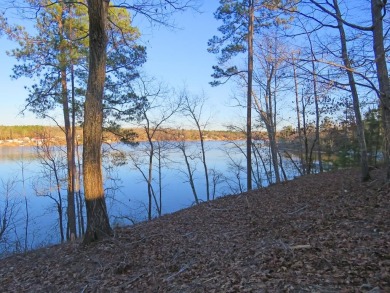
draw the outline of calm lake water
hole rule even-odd
[[[0,245],[0,251],[13,251],[17,249],[23,249],[24,245],[31,248],[60,241],[58,221],[58,215],[53,199],[43,196],[36,196],[49,186],[48,175],[42,174],[43,166],[37,155],[37,150],[33,147],[0,147],[0,176],[1,180],[0,193],[0,212],[4,209],[6,195],[15,206],[11,226]],[[142,174],[147,174],[147,162],[148,158],[146,154],[148,147],[147,143],[141,143],[135,147],[117,144],[112,147],[103,147],[112,155],[108,155],[104,158],[106,198],[110,218],[113,225],[126,225],[147,219],[147,184]],[[229,143],[225,142],[207,141],[206,146],[206,159],[209,171],[211,196],[217,197],[240,192],[240,183],[242,188],[246,186],[245,157],[235,144],[245,148],[244,142]],[[165,143],[162,151],[161,170],[161,180],[162,214],[170,213],[193,205],[195,201],[188,179],[188,174],[182,152],[172,143]],[[200,200],[206,200],[206,190],[203,166],[200,160],[200,144],[196,142],[186,142],[186,149],[192,169],[197,193]],[[263,161],[258,171],[262,174],[261,185],[266,186],[268,182],[263,166],[270,167],[267,149],[264,147]],[[154,180],[153,185],[157,198],[159,195],[157,152],[154,161]],[[285,159],[283,164],[287,175],[289,179],[297,175],[290,161]],[[66,199],[66,182],[62,181],[61,191],[62,197]],[[56,190],[53,186],[45,192],[56,198]],[[132,154],[133,161],[128,158],[124,162],[122,157],[117,154]],[[63,151],[58,150],[54,153],[59,157],[64,155]],[[112,164],[119,160],[123,164]],[[268,171],[268,176],[272,176],[272,172]],[[157,215],[156,209],[153,215]]]

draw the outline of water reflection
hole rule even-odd
[[[2,163],[5,161],[32,161],[36,159],[37,157],[36,151],[35,147],[29,146],[0,146],[0,162]]]
[[[35,147],[11,147],[1,146],[0,151],[0,178],[4,183],[8,180],[15,180],[17,184],[14,194],[22,204],[27,202],[29,215],[28,232],[29,247],[35,247],[45,243],[59,243],[58,215],[53,201],[47,197],[37,196],[34,184],[47,180],[41,175],[42,166],[39,162]],[[104,174],[107,204],[111,221],[115,225],[125,225],[147,219],[148,188],[142,173],[129,161],[119,166],[111,166],[112,158],[107,157],[104,161],[106,168]],[[182,171],[185,171],[184,160],[180,151],[173,145],[165,151],[161,180],[162,213],[170,213],[190,206],[195,202],[188,179]],[[206,143],[208,168],[221,175],[221,179],[215,187],[215,195],[219,196],[238,192],[234,189],[234,183],[239,175],[242,182],[246,181],[245,167],[237,173],[230,160],[245,163],[245,156],[231,144],[224,142],[209,141]],[[104,149],[118,149],[126,153],[134,153],[141,163],[141,169],[147,174],[148,161],[145,151],[146,143],[140,143],[137,147],[118,144],[111,147],[104,146]],[[192,163],[194,168],[194,178],[200,201],[206,200],[206,186],[201,161],[193,159]],[[12,232],[15,239],[23,242],[23,237],[26,227],[26,210],[25,205],[20,205],[18,212],[18,219]],[[195,156],[200,154],[199,142],[188,142],[188,151]],[[289,178],[297,175],[289,160],[285,160],[284,166]],[[157,180],[157,165],[154,169],[154,187],[158,197],[160,192]],[[62,195],[66,199],[66,180],[62,187]],[[262,186],[268,185],[265,174],[261,179]],[[2,203],[0,193],[0,208]],[[245,142],[241,143],[245,149]],[[156,157],[153,162],[158,163]]]

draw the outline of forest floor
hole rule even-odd
[[[24,254],[16,255],[0,260],[0,292],[372,292],[390,292],[390,187],[385,182],[385,170],[373,170],[371,182],[360,182],[358,169],[348,169],[321,174],[305,176],[291,181],[235,196],[228,196],[190,208],[147,222],[115,230],[115,236],[87,247],[75,242],[44,248]]]

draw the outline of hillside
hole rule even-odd
[[[116,230],[115,237],[85,248],[76,242],[42,249],[23,255],[17,255],[0,260],[0,292],[372,292],[390,292],[390,186],[384,183],[385,175],[383,170],[374,170],[372,182],[360,183],[358,170],[344,170],[330,173],[306,176],[292,181],[237,196],[226,197],[165,216],[150,222]]]

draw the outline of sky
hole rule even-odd
[[[218,6],[218,1],[203,0],[199,13],[192,11],[188,11],[174,15],[173,20],[178,28],[174,29],[163,27],[150,28],[149,23],[137,17],[134,21],[141,31],[143,44],[147,47],[148,58],[146,63],[143,67],[143,71],[179,91],[185,86],[192,95],[201,95],[203,92],[207,100],[204,112],[205,116],[210,117],[210,129],[224,129],[224,125],[231,123],[235,119],[242,119],[237,112],[237,108],[231,107],[232,99],[233,84],[228,84],[217,87],[212,87],[208,84],[212,79],[212,66],[217,64],[217,56],[207,52],[207,41],[214,35],[218,34],[217,28],[221,24],[215,19],[213,14]],[[1,66],[0,75],[1,100],[0,115],[0,125],[29,125],[33,124],[52,125],[50,120],[45,121],[36,119],[32,113],[28,112],[21,116],[19,112],[23,109],[28,93],[24,87],[32,82],[25,78],[14,80],[10,78],[15,59],[6,55],[6,51],[15,48],[17,44],[8,40],[3,35],[0,39],[0,62]]]

